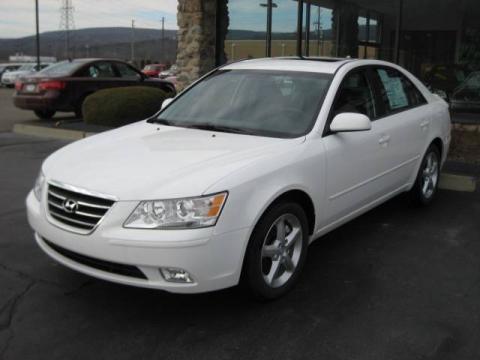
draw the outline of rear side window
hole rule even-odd
[[[95,63],[87,67],[85,71],[83,71],[82,76],[86,77],[95,78],[112,78],[116,77],[112,64],[107,62],[102,62],[98,63]]]
[[[394,113],[418,106],[427,103],[424,97],[412,82],[405,76],[397,70],[389,68],[377,68],[374,73],[378,78],[380,85],[380,96],[387,114]]]

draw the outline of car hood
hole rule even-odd
[[[203,194],[210,186],[234,172],[256,161],[269,156],[274,156],[279,149],[285,151],[285,147],[299,145],[305,138],[289,139],[282,139],[189,129],[151,124],[144,121],[91,137],[66,146],[50,156],[43,165],[43,171],[48,181],[52,180],[84,189],[114,196],[121,200],[144,200],[196,196]]]

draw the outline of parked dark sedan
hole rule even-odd
[[[81,111],[83,102],[87,96],[101,89],[139,85],[155,87],[174,94],[176,89],[173,84],[167,81],[147,77],[138,70],[127,63],[117,60],[95,59],[77,59],[72,61],[61,62],[36,74],[17,81],[14,97],[14,104],[19,108],[34,111],[37,116],[42,119],[51,118],[57,111],[68,112],[75,112],[77,116],[81,118]]]

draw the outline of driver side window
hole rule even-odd
[[[376,117],[375,102],[372,88],[367,79],[365,71],[355,71],[355,72],[348,74],[344,79],[339,89],[332,108],[332,113],[333,117],[341,113],[350,112],[363,114],[367,116],[371,119],[375,119]]]

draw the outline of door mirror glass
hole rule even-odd
[[[168,98],[164,100],[161,107],[162,110],[170,104],[174,99],[175,98]]]
[[[358,113],[347,113],[341,113],[335,116],[330,126],[330,130],[335,133],[338,132],[348,132],[363,131],[367,131],[371,129],[371,121],[366,115]]]

